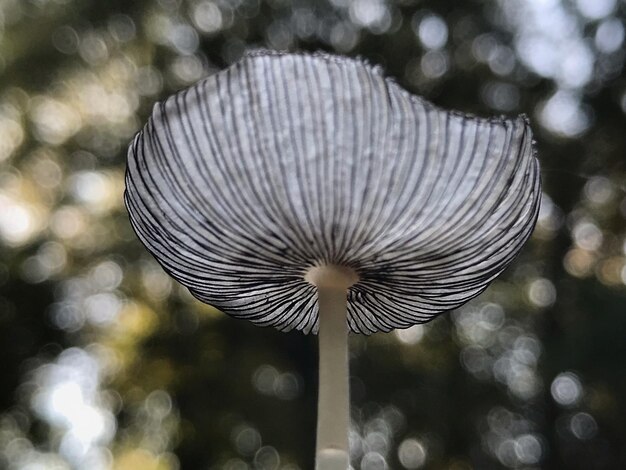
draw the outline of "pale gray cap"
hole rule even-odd
[[[201,300],[235,317],[285,330],[317,331],[316,288],[304,280],[303,275],[314,265],[331,264],[350,266],[361,278],[348,292],[348,321],[351,331],[366,334],[424,323],[438,314],[456,308],[482,292],[513,260],[534,228],[540,201],[540,175],[529,124],[525,117],[484,119],[441,109],[409,93],[364,61],[323,54],[291,54],[259,51],[155,105],[151,118],[129,148],[125,198],[135,232],[164,269]]]

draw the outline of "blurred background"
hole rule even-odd
[[[0,468],[32,470],[311,469],[314,451],[317,353],[315,338],[253,327],[199,303],[166,276],[132,234],[122,200],[126,145],[148,116],[154,102],[239,59],[246,49],[323,50],[365,58],[381,66],[404,87],[444,107],[482,115],[527,113],[534,124],[545,192],[536,231],[520,257],[484,295],[460,309],[421,326],[386,334],[351,337],[353,424],[351,442],[354,469],[626,469],[626,78],[624,74],[626,0],[267,0],[0,0]]]

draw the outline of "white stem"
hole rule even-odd
[[[339,266],[320,266],[311,269],[304,278],[318,287],[319,326],[318,338],[319,342],[319,382],[316,457],[316,470],[346,470],[349,466],[349,394],[348,332],[347,321],[347,289],[358,281],[358,275],[352,269]]]
[[[348,352],[348,335],[346,318],[347,290],[321,286],[318,290],[319,314],[319,382],[316,463],[316,470],[347,470],[349,463],[348,433],[349,429],[349,375]]]

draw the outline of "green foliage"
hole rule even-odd
[[[535,125],[546,196],[538,226],[531,242],[507,274],[476,301],[427,325],[402,332],[352,338],[354,468],[431,468],[548,468],[613,469],[626,467],[626,382],[624,378],[626,319],[626,159],[626,81],[623,74],[625,5],[615,2],[603,13],[588,2],[542,2],[553,9],[538,10],[540,2],[484,2],[355,0],[326,2],[166,0],[136,2],[81,0],[6,0],[0,4],[0,348],[3,374],[0,380],[0,467],[19,468],[39,462],[44,468],[127,469],[214,468],[310,468],[313,457],[316,393],[316,338],[253,327],[200,304],[165,275],[132,234],[122,202],[126,146],[157,100],[236,60],[247,47],[319,50],[362,56],[380,65],[404,87],[443,106],[477,114],[527,113]],[[564,14],[571,29],[558,30]],[[537,61],[546,54],[549,66],[541,68]]]

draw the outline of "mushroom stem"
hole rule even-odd
[[[346,470],[349,465],[349,444],[348,440],[349,424],[349,373],[348,350],[347,305],[347,289],[359,279],[356,273],[348,268],[334,266],[324,266],[311,269],[307,274],[306,279],[318,288],[319,327],[318,337],[319,343],[319,383],[316,458],[316,470]]]
[[[319,317],[319,382],[316,463],[316,470],[347,470],[349,462],[348,433],[349,427],[349,376],[348,353],[348,335],[346,318],[347,296],[346,290],[318,286]]]

